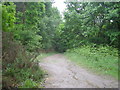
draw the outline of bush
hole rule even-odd
[[[33,80],[34,82],[32,83],[37,82],[35,83],[41,82],[43,77],[44,77],[44,72],[37,66],[39,65],[34,64],[30,67],[26,66],[27,67],[23,66],[21,67],[20,68],[21,64],[19,66],[19,63],[15,62],[11,64],[10,63],[7,67],[6,65],[6,69],[3,70],[3,77],[8,77],[12,79],[13,79],[14,82],[10,84],[7,83],[9,83],[8,80],[4,79],[3,80],[4,84],[3,82],[3,86],[8,87],[12,87],[14,86],[12,85],[16,83],[16,86],[13,87],[21,87],[22,87],[26,88],[28,86],[25,85],[27,84],[23,85],[25,84],[21,84],[21,82],[28,83],[23,81],[25,81],[29,79]],[[25,65],[29,64],[30,63],[26,63]],[[23,87],[25,86],[26,86],[26,87]],[[9,86],[6,86],[7,85]]]
[[[37,53],[33,53],[35,54],[29,52],[25,50],[26,49],[22,47],[24,46],[19,42],[16,42],[13,37],[12,33],[7,33],[3,32],[3,51],[2,55],[3,59],[2,57],[3,63],[2,61],[3,66],[2,77],[3,77],[2,81],[3,89],[4,89],[8,88],[7,89],[11,87],[37,87],[36,83],[40,82],[42,79],[44,75],[44,73],[39,67],[37,59],[36,61],[35,59],[38,54]],[[20,83],[23,82],[23,84]]]

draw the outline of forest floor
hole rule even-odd
[[[55,55],[48,56],[42,59],[39,65],[41,65],[39,66],[43,68],[42,69],[46,71],[48,75],[46,75],[45,80],[44,87],[47,88],[118,88],[118,81],[112,78],[111,77],[98,75],[90,71],[89,70],[79,66],[69,60],[62,54],[53,54]]]

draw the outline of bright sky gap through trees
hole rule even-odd
[[[63,18],[63,13],[66,7],[65,2],[64,4],[65,0],[55,0],[55,4],[54,2],[53,7],[57,7],[60,12],[60,13],[62,16]]]

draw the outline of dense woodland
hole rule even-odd
[[[2,35],[3,51],[2,55],[3,65],[3,88],[20,87],[20,88],[24,87],[31,88],[39,87],[43,77],[44,77],[44,72],[39,68],[38,64],[38,60],[36,60],[36,57],[43,52],[47,52],[54,51],[61,53],[67,53],[68,56],[77,55],[78,57],[82,54],[84,60],[82,61],[83,63],[85,59],[88,60],[88,63],[94,62],[95,64],[99,63],[101,70],[114,71],[109,75],[117,76],[118,70],[118,43],[118,38],[120,34],[120,6],[119,2],[101,2],[97,3],[93,2],[88,2],[84,3],[80,2],[66,2],[67,8],[64,13],[64,18],[61,17],[60,13],[56,7],[52,7],[52,2],[3,2],[2,5]],[[102,56],[106,57],[101,59],[101,63],[99,62]],[[106,67],[106,64],[108,64],[111,66]],[[113,69],[112,65],[115,67]]]

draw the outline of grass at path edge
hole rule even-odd
[[[84,46],[84,47],[73,49],[71,49],[64,53],[65,57],[66,55],[68,59],[83,67],[87,68],[87,69],[95,72],[99,74],[112,76],[113,77],[116,79],[120,79],[118,77],[118,61],[117,50],[112,48],[112,52],[109,48],[110,47],[102,47],[96,48],[92,48],[89,46]]]

